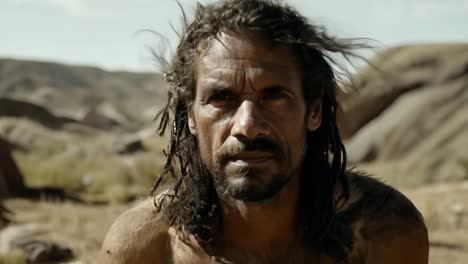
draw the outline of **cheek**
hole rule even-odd
[[[276,124],[278,130],[277,134],[281,136],[286,149],[285,149],[293,162],[296,162],[301,159],[306,147],[306,138],[305,113],[304,115],[305,110],[301,108],[290,107]]]
[[[222,145],[225,141],[229,133],[228,125],[229,123],[227,119],[221,119],[216,117],[218,116],[206,111],[201,110],[196,118],[198,135],[197,139],[198,139],[200,151],[205,162],[214,159],[213,155]]]

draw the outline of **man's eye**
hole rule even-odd
[[[287,97],[287,94],[285,92],[281,91],[269,91],[264,94],[263,99],[267,100],[271,100],[282,99]]]
[[[218,92],[209,97],[209,102],[217,102],[230,101],[235,99],[234,95],[232,93],[226,92]]]

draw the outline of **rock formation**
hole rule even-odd
[[[398,183],[414,185],[439,181],[468,179],[467,163],[468,159],[468,99],[468,44],[433,45],[418,45],[393,48],[383,52],[371,61],[372,67],[368,67],[355,78],[356,92],[349,94],[340,94],[344,112],[339,116],[340,128],[346,139],[350,163],[368,163],[385,179],[397,178]]]
[[[61,128],[65,124],[70,123],[74,123],[79,122],[70,118],[62,117],[58,117],[53,114],[43,107],[29,102],[7,98],[0,98],[0,116],[21,117],[29,119],[37,122],[45,126],[53,129],[57,129]]]

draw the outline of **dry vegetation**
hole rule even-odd
[[[85,263],[94,264],[102,241],[110,225],[117,216],[123,212],[128,205],[122,204],[114,204],[106,206],[88,206],[68,203],[62,204],[45,202],[35,203],[23,200],[11,200],[6,205],[16,211],[15,221],[17,225],[32,223],[38,227],[38,231],[34,238],[39,239],[53,241],[65,246],[72,248],[78,259]],[[21,255],[17,252],[12,255],[7,257],[16,259],[21,263]]]

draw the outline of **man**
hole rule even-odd
[[[337,86],[327,53],[337,52],[349,55],[354,45],[334,39],[286,5],[270,0],[228,0],[204,7],[199,6],[193,22],[187,26],[172,62],[165,75],[170,88],[169,101],[161,116],[161,131],[165,131],[170,114],[174,114],[167,160],[162,176],[172,175],[176,180],[174,186],[162,194],[131,209],[117,219],[105,239],[102,249],[103,263],[428,263],[428,236],[422,217],[410,201],[394,189],[368,177],[345,171],[346,161],[345,149],[340,139],[335,120],[337,105],[335,91]],[[157,191],[161,177],[152,191]]]

